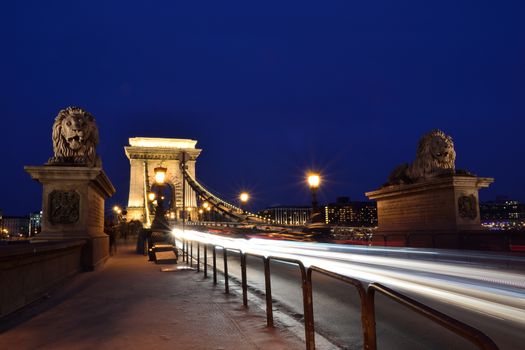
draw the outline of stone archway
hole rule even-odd
[[[174,200],[170,208],[177,213],[176,217],[180,217],[179,212],[182,208],[183,176],[180,168],[183,157],[185,157],[188,173],[195,177],[195,166],[196,160],[202,150],[195,148],[197,140],[164,138],[154,138],[137,137],[129,139],[129,146],[125,147],[126,155],[130,161],[130,183],[127,216],[128,220],[138,220],[144,223],[148,223],[147,193],[154,182],[154,168],[162,165],[167,168],[167,182],[172,188]],[[197,204],[196,194],[190,187],[186,185],[185,202],[186,208],[195,208]]]

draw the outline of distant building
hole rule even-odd
[[[283,225],[304,226],[310,218],[312,210],[312,207],[302,206],[275,206],[259,211],[258,214],[259,215],[266,219],[272,220],[272,222],[278,224]]]
[[[480,216],[482,224],[485,226],[493,228],[500,228],[504,229],[518,226],[522,226],[525,222],[525,204],[515,200],[510,200],[506,198],[498,198],[494,201],[484,202],[480,203]]]
[[[35,213],[30,213],[29,220],[29,226],[28,228],[29,236],[34,236],[39,233],[41,232],[42,211]]]
[[[324,207],[325,221],[328,224],[359,227],[364,226],[368,226],[370,227],[377,226],[377,208],[375,202],[355,201],[350,201],[349,197],[338,197],[336,202],[328,204]]]
[[[12,237],[17,236],[28,236],[29,232],[29,220],[30,220],[28,216],[3,216],[1,226],[2,224],[1,230],[6,234]]]

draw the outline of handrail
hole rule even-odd
[[[364,347],[366,349],[371,349],[369,340],[372,334],[376,335],[375,334],[375,327],[373,330],[374,324],[370,320],[369,313],[368,315],[369,310],[367,306],[366,291],[362,284],[359,280],[346,276],[327,270],[314,266],[310,266],[307,272],[307,277],[313,291],[312,273],[315,272],[332,278],[342,282],[353,286],[357,289],[360,301],[361,309],[361,323],[363,335]]]
[[[375,291],[380,293],[418,313],[437,324],[468,340],[483,350],[494,350],[499,349],[492,339],[479,330],[417,301],[378,283],[370,283],[365,289],[359,280],[330,271],[313,265],[306,268],[300,260],[274,256],[264,256],[252,253],[244,253],[241,249],[224,247],[224,246],[206,243],[205,247],[209,246],[213,247],[213,264],[214,284],[217,284],[216,253],[216,248],[223,249],[225,284],[225,293],[229,293],[227,250],[239,252],[241,259],[241,279],[243,294],[243,305],[247,308],[247,285],[246,268],[248,256],[262,258],[264,264],[265,278],[267,327],[273,327],[273,311],[272,302],[270,261],[286,262],[297,265],[300,269],[303,298],[305,337],[306,350],[315,350],[315,331],[313,307],[312,273],[315,272],[351,285],[357,289],[359,295],[361,307],[361,323],[363,335],[364,350],[377,350],[375,315]],[[186,252],[186,264],[193,259],[192,243],[189,250],[186,242],[186,250],[183,243],[189,239],[183,238],[182,253]],[[191,255],[188,260],[188,252],[191,248]]]
[[[373,318],[370,321],[374,327],[374,331],[370,339],[375,350],[376,346],[374,300],[375,292],[378,292],[403,305],[420,314],[445,328],[446,328],[476,345],[481,349],[490,350],[498,349],[497,345],[487,336],[479,330],[449,316],[425,305],[411,298],[378,283],[370,283],[367,289],[367,303],[370,309],[369,316]]]

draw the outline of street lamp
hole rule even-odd
[[[165,181],[166,176],[167,168],[160,166],[155,168],[154,167],[155,179],[156,184],[161,185],[163,185]]]
[[[148,196],[149,201],[153,202],[156,198],[156,194],[154,192],[150,192],[149,191]]]
[[[318,206],[317,198],[316,193],[318,188],[320,184],[320,175],[317,173],[309,173],[307,177],[307,181],[312,193],[312,207],[313,211],[316,211]]]
[[[245,212],[244,207],[249,199],[249,196],[247,192],[242,192],[239,196],[241,207],[243,214]]]
[[[122,217],[121,218],[122,210],[118,205],[116,205],[113,207],[113,211],[114,211],[117,222],[118,223],[120,222]]]
[[[153,198],[154,201],[156,197],[157,204],[154,218],[152,224],[152,229],[165,230],[169,228],[165,215],[164,201],[164,197],[162,191],[165,182],[166,176],[167,168],[161,166],[154,168],[155,175],[156,191],[157,193],[150,192],[148,195],[148,199]]]
[[[211,215],[211,207],[209,206],[207,207],[206,208],[208,220],[209,221],[214,221]]]

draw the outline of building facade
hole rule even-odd
[[[29,223],[28,232],[30,237],[34,236],[37,234],[41,232],[42,211],[34,213],[30,213],[29,218]]]
[[[272,221],[273,223],[281,225],[304,226],[310,218],[312,210],[312,207],[302,206],[275,206],[259,211],[258,214],[264,218]]]
[[[13,237],[20,237],[25,236],[26,238],[29,234],[29,216],[3,216],[1,224],[1,230],[6,236]]]
[[[525,204],[515,200],[511,200],[503,198],[500,198],[493,201],[484,202],[480,203],[480,213],[481,221],[483,226],[496,229],[500,228],[501,229],[520,228],[525,226]]]
[[[375,202],[356,201],[352,201],[347,197],[339,197],[335,203],[330,203],[324,207],[325,223],[327,224],[356,227],[373,227],[377,226],[377,207]]]

